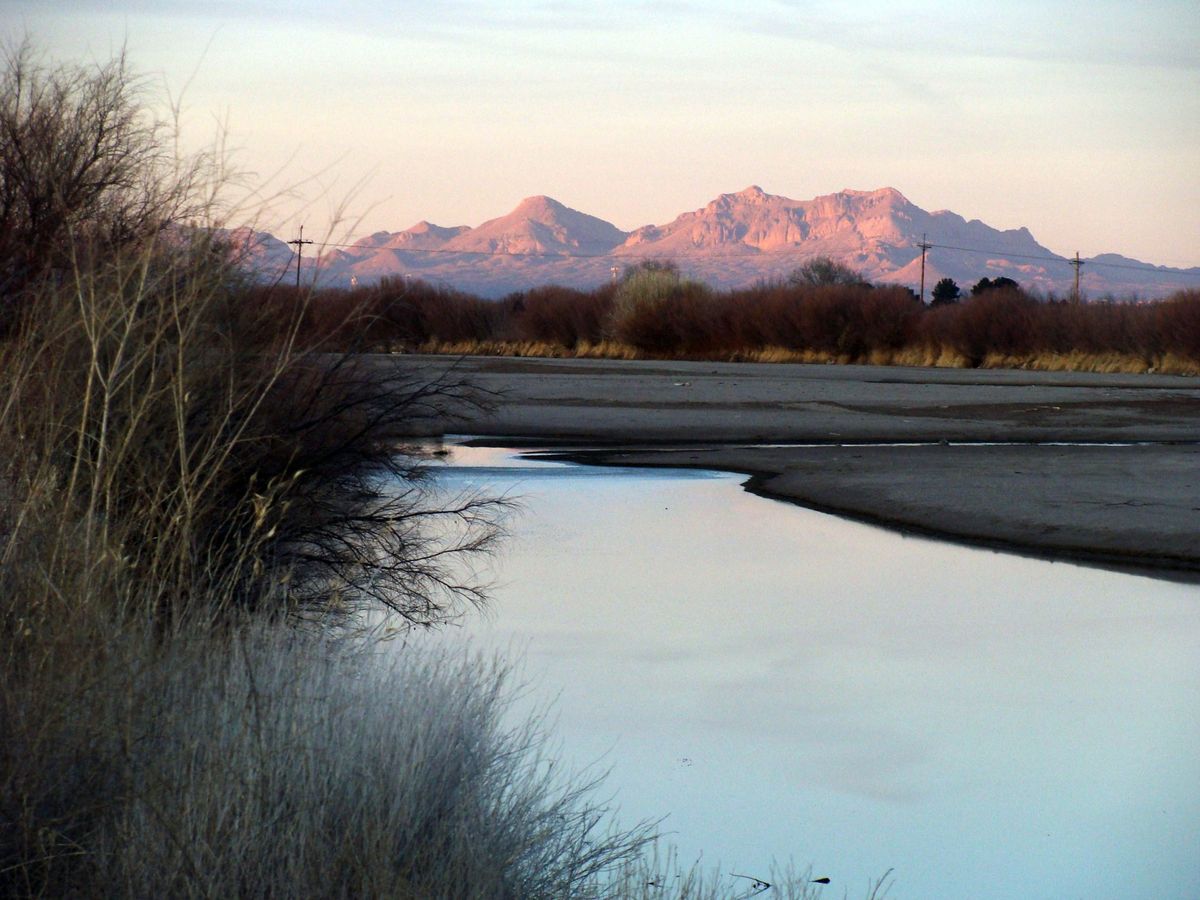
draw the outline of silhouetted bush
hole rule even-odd
[[[851,286],[828,286],[820,289],[812,288],[803,294],[801,302],[801,322],[803,347],[834,355],[855,356],[865,349],[865,332],[861,306],[864,290]]]
[[[301,311],[297,339],[301,347],[320,347],[326,351],[357,352],[417,346],[430,341],[453,343],[489,340],[496,336],[510,317],[502,304],[418,279],[384,277],[377,285],[352,288],[297,289],[285,284],[253,287],[249,292],[249,303],[276,309]]]
[[[385,278],[381,281],[374,305],[375,315],[392,329],[399,340],[409,343],[422,343],[426,341],[461,342],[486,340],[497,332],[503,317],[501,308],[498,304],[446,287],[432,284],[420,279]]]
[[[1134,304],[1109,302],[1085,304],[1060,301],[1053,301],[1042,305],[1038,310],[1037,323],[1037,337],[1039,348],[1061,353],[1081,352],[1094,354],[1123,353],[1148,359],[1160,352],[1159,343],[1152,331],[1153,317],[1148,310]]]

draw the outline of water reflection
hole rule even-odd
[[[669,816],[666,825],[683,852],[742,871],[764,870],[771,857],[813,864],[853,896],[872,878],[895,866],[899,880],[891,897],[1197,897],[1200,893],[1200,604],[1195,587],[912,539],[746,494],[735,476],[671,471],[593,469],[514,460],[510,453],[459,448],[442,477],[521,495],[526,508],[496,566],[500,582],[491,616],[464,629],[479,643],[525,653],[532,706],[555,698],[565,756],[579,763],[603,758],[625,818]]]

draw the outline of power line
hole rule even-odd
[[[931,246],[938,249],[944,249],[1014,258],[1046,261],[1062,263],[1068,262],[1067,258],[1055,256],[1019,254],[1001,250],[978,248],[972,248],[941,244],[932,244]]]
[[[1187,277],[1196,277],[1200,272],[1200,267],[1178,268],[1171,268],[1159,266],[1137,266],[1125,264],[1105,262],[1093,258],[1082,261],[1086,264],[1108,268],[1125,269],[1135,271],[1155,272],[1168,275],[1181,275]]]
[[[1075,266],[1078,259],[1081,266],[1085,264],[1103,267],[1155,273],[1174,276],[1197,277],[1200,273],[1194,269],[1167,269],[1161,266],[1143,265],[1134,265],[1101,261],[1096,258],[1080,259],[1078,253],[1074,259],[1067,257],[1039,255],[1019,254],[997,249],[974,248],[940,244],[931,244],[930,247],[1002,257],[1060,263]]]

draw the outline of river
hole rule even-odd
[[[831,896],[862,896],[869,881],[894,868],[893,898],[1200,897],[1200,591],[1195,586],[919,539],[750,495],[735,475],[681,470],[602,469],[519,459],[512,451],[456,446],[438,476],[448,487],[474,486],[519,497],[523,508],[490,572],[496,579],[490,611],[442,637],[519,656],[529,685],[520,708],[553,707],[564,759],[611,769],[606,785],[624,821],[666,816],[663,826],[683,858],[753,875],[790,859],[832,879]]]

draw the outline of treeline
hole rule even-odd
[[[588,291],[547,285],[492,301],[418,280],[385,277],[376,285],[348,290],[326,289],[309,298],[304,326],[309,340],[346,346],[352,334],[368,349],[395,350],[751,360],[800,360],[965,366],[1004,366],[1190,372],[1200,369],[1200,290],[1187,290],[1155,303],[1075,302],[1034,297],[1007,279],[979,282],[970,296],[923,305],[910,289],[893,285],[872,285],[827,261],[817,261],[785,280],[722,292],[683,277],[672,263],[650,263],[628,269],[620,281]],[[290,288],[260,286],[253,291],[255,304],[293,306],[303,298]]]

